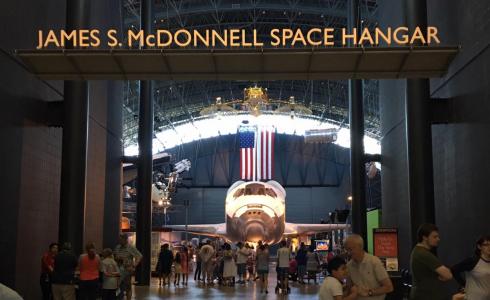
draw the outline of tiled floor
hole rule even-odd
[[[254,282],[249,282],[244,285],[238,284],[233,287],[223,287],[216,284],[212,287],[204,288],[201,284],[197,284],[191,277],[187,287],[174,287],[173,284],[169,287],[158,287],[158,279],[153,278],[151,287],[135,287],[133,299],[190,299],[194,300],[201,299],[260,299],[284,299],[286,297],[282,295],[277,295],[273,292],[276,285],[276,273],[272,271],[269,275],[269,294],[260,293],[260,286],[258,281]],[[291,299],[318,299],[319,284],[315,285],[313,281],[308,285],[302,285],[295,283],[291,283],[291,292],[287,297]]]

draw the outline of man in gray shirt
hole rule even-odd
[[[120,285],[121,292],[125,291],[127,299],[131,299],[132,293],[131,279],[133,274],[136,267],[140,262],[142,258],[142,254],[133,246],[128,243],[128,234],[121,234],[119,244],[115,247],[114,252],[114,256],[119,265],[121,270]]]

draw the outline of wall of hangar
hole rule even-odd
[[[0,282],[16,290],[26,300],[42,298],[39,286],[40,259],[50,243],[58,241],[58,230],[62,144],[63,83],[59,81],[46,82],[36,78],[15,61],[11,55],[14,49],[33,49],[38,29],[56,29],[65,23],[65,1],[51,0],[45,1],[21,0],[4,3],[1,15],[2,22],[9,26],[0,26],[0,102],[2,106],[0,113],[0,138],[4,145],[0,149],[0,179],[3,184],[0,217],[0,256],[7,258],[0,269]],[[120,189],[115,187],[121,186],[120,158],[122,154],[121,131],[122,110],[113,108],[122,107],[121,83],[106,81],[89,82],[89,107],[87,165],[86,218],[94,221],[86,223],[84,242],[94,241],[99,249],[105,246],[113,247],[116,242],[119,229]],[[121,24],[120,15],[113,13],[120,11],[120,0],[108,1],[91,1],[90,24],[101,29],[116,28]]]
[[[282,134],[276,134],[275,139],[274,164],[274,174],[273,179],[285,186],[340,186],[344,177],[349,173],[349,149],[332,144],[305,144],[303,136],[294,136]],[[190,172],[184,175],[192,180],[184,181],[184,184],[193,187],[227,187],[240,178],[239,169],[240,157],[238,135],[225,135],[193,142],[176,147],[168,151],[172,156],[172,161],[176,162],[185,158],[189,159],[193,165]]]
[[[444,264],[451,265],[472,254],[475,242],[480,235],[489,234],[490,228],[486,220],[490,205],[487,195],[488,180],[485,175],[490,168],[490,159],[487,154],[490,150],[490,141],[487,136],[490,129],[490,55],[490,20],[488,16],[488,1],[476,0],[463,2],[454,0],[447,1],[433,0],[428,2],[428,23],[439,28],[441,40],[448,45],[461,45],[462,49],[449,68],[447,75],[439,79],[432,79],[430,83],[432,101],[446,104],[445,123],[432,124],[432,136],[436,222],[440,229],[441,239],[438,254]],[[402,268],[409,267],[409,257],[412,245],[416,241],[410,241],[410,225],[408,188],[405,113],[406,80],[380,80],[381,150],[383,158],[382,191],[383,216],[382,225],[398,227],[400,236],[400,263]],[[403,2],[381,0],[379,6],[380,26],[396,26],[405,22]]]

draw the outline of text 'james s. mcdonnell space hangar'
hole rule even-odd
[[[465,296],[459,289],[465,286],[467,299],[490,299],[490,202],[489,195],[490,149],[490,2],[486,0],[287,0],[19,0],[2,2],[0,13],[0,231],[0,299],[275,299],[281,297],[304,299],[446,299]],[[348,277],[354,286],[345,286],[343,296],[331,292]],[[346,263],[348,275],[338,271]]]

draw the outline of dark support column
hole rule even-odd
[[[417,243],[417,237],[416,232],[419,225],[426,222],[435,223],[435,217],[433,178],[432,143],[430,117],[430,84],[428,79],[407,79],[406,96],[406,118],[408,167],[409,187],[409,198],[412,244]],[[425,0],[406,0],[406,14],[407,24],[410,30],[412,30],[419,25],[424,32],[427,25],[427,9]]]
[[[363,142],[364,136],[363,94],[362,84],[362,80],[358,79],[351,79],[349,82],[349,119],[351,140],[350,155],[350,170],[352,197],[352,229],[353,233],[360,234],[367,242],[367,222],[366,218],[365,179],[364,148]],[[349,31],[352,32],[353,28],[357,28],[358,33],[360,31],[359,4],[359,0],[349,0],[348,21]],[[350,46],[354,46],[351,42]]]
[[[70,242],[75,253],[81,253],[83,246],[84,230],[86,174],[88,127],[88,83],[85,81],[64,81],[64,114],[62,150],[61,191],[60,200],[59,223],[59,238],[60,242]],[[76,29],[88,28],[88,19],[90,8],[90,0],[74,0],[72,1],[67,1],[67,11],[66,28],[68,31]]]
[[[136,236],[136,245],[143,255],[143,259],[138,267],[136,275],[136,279],[140,285],[150,285],[151,259],[151,243],[152,221],[151,187],[152,183],[152,150],[153,128],[153,98],[151,81],[140,81],[139,127],[138,137],[139,149],[138,174],[137,183],[137,213]],[[146,34],[152,31],[152,25],[153,21],[152,12],[152,0],[143,0],[141,3],[141,28]]]

